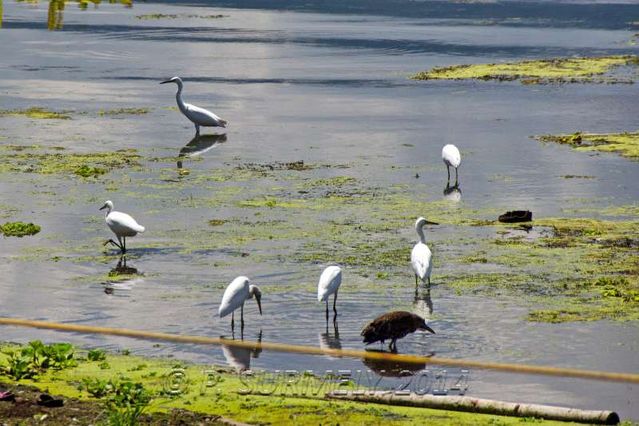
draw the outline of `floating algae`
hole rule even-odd
[[[34,235],[40,232],[41,227],[32,223],[16,222],[8,222],[0,226],[0,233],[7,237],[11,236],[20,237]]]
[[[57,112],[48,110],[44,108],[38,107],[30,107],[30,108],[19,110],[0,110],[0,117],[5,116],[21,116],[33,119],[70,119],[71,117],[65,112]]]
[[[274,377],[270,372],[253,371],[257,380],[250,375],[241,375],[226,367],[192,364],[169,359],[137,357],[124,350],[121,354],[103,353],[96,357],[83,350],[62,343],[57,346],[71,349],[73,363],[68,363],[61,369],[45,369],[35,377],[16,380],[8,374],[0,374],[0,382],[10,386],[21,385],[33,386],[50,394],[103,404],[118,383],[130,383],[132,387],[143,390],[152,400],[145,407],[145,414],[165,413],[175,409],[181,410],[181,419],[186,418],[191,411],[250,424],[288,424],[293,419],[298,425],[314,425],[324,423],[327,418],[339,418],[343,424],[378,424],[380,420],[389,425],[431,424],[444,425],[518,425],[523,421],[518,418],[401,406],[382,406],[324,399],[325,393],[332,390],[351,390],[360,385],[335,375],[317,375],[309,372],[287,377],[287,386],[270,386],[268,394],[258,386],[266,378]],[[19,354],[25,346],[4,344],[0,349],[0,361],[1,371],[9,370],[21,359],[11,354]],[[536,424],[547,425],[566,424],[535,419]],[[30,369],[38,366],[28,364],[25,368]]]
[[[127,108],[120,108],[105,110],[101,110],[97,113],[101,116],[108,116],[129,115],[137,115],[146,114],[151,110],[148,108],[137,108],[129,107]]]
[[[560,135],[545,135],[535,136],[536,139],[543,142],[551,142],[573,146],[576,150],[590,152],[594,151],[603,152],[615,152],[625,157],[636,161],[639,160],[639,131],[633,132],[613,133],[605,134],[587,133],[577,132],[572,134]]]
[[[607,319],[614,320],[630,320],[639,319],[639,220],[609,221],[581,218],[548,218],[534,221],[535,226],[548,227],[552,232],[532,240],[521,238],[500,238],[480,243],[480,250],[458,260],[471,265],[479,263],[493,268],[482,272],[458,274],[441,278],[459,292],[467,291],[486,294],[510,294],[525,297],[539,309],[532,310],[527,318],[531,321],[559,322]]]
[[[138,161],[140,157],[135,149],[120,150],[113,152],[101,152],[84,154],[61,152],[65,150],[56,147],[50,148],[39,146],[26,146],[6,145],[0,147],[1,154],[0,159],[0,173],[14,172],[46,174],[58,174],[85,177],[97,177],[107,173],[112,170],[127,167],[136,167],[140,165]]]
[[[623,78],[619,76],[610,75],[611,71],[619,67],[627,65],[635,67],[639,65],[639,57],[632,55],[618,55],[614,56],[562,58],[537,60],[529,60],[517,62],[481,64],[457,65],[446,67],[436,67],[430,70],[417,73],[410,78],[417,80],[465,80],[469,79],[507,81],[519,80],[523,84],[583,83],[632,83],[634,79],[628,76]]]
[[[205,15],[189,14],[171,14],[153,13],[155,14],[150,14],[136,15],[136,19],[143,20],[150,20],[173,19],[177,19],[181,18],[186,19],[194,18],[201,19],[218,19],[228,17],[228,15],[216,14]]]

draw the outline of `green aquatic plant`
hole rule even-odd
[[[0,117],[5,116],[21,116],[33,119],[70,119],[71,117],[65,112],[59,112],[48,110],[44,108],[40,107],[31,107],[26,109],[6,110],[0,110]]]
[[[485,80],[508,81],[518,80],[525,84],[572,83],[625,83],[634,81],[606,75],[616,68],[622,66],[631,66],[635,67],[639,65],[639,58],[634,55],[615,55],[611,56],[589,57],[559,58],[502,63],[456,65],[445,67],[436,67],[430,70],[417,73],[410,78],[418,80],[463,80],[470,79]]]
[[[56,343],[49,345],[45,345],[41,341],[35,340],[17,350],[11,350],[6,364],[0,364],[0,373],[16,380],[20,380],[25,378],[34,379],[49,369],[59,370],[76,366],[77,362],[74,357],[74,349],[72,345],[67,343]]]
[[[139,161],[140,157],[134,149],[119,150],[114,152],[76,153],[67,152],[56,147],[26,146],[7,145],[0,147],[1,154],[0,159],[0,173],[13,172],[47,174],[59,174],[71,176],[77,176],[85,178],[102,176],[112,170],[127,167],[140,167]]]
[[[139,115],[146,114],[151,110],[148,108],[143,108],[125,107],[123,108],[112,109],[106,110],[101,110],[97,113],[101,116],[109,116],[130,115]]]
[[[627,158],[635,160],[639,160],[639,131],[634,132],[612,133],[605,134],[587,133],[577,132],[572,134],[556,135],[542,135],[534,137],[541,142],[550,142],[569,145],[579,151],[583,151],[590,152],[594,151],[601,152],[615,152]]]
[[[0,226],[0,234],[1,234],[7,237],[13,236],[17,237],[21,237],[35,235],[41,231],[41,226],[31,223],[17,222],[7,222]]]

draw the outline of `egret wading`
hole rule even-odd
[[[114,207],[112,201],[108,200],[104,204],[99,210],[107,209],[105,216],[106,223],[118,239],[118,243],[110,239],[103,244],[105,245],[109,243],[119,247],[122,253],[126,253],[126,237],[132,237],[145,231],[145,227],[137,223],[135,219],[129,215],[121,212],[113,211]]]
[[[447,167],[448,177],[448,181],[450,181],[450,167],[455,167],[455,186],[457,185],[458,179],[458,168],[461,163],[461,156],[460,152],[456,146],[452,144],[448,144],[443,147],[442,152],[442,158]]]
[[[223,295],[221,303],[218,312],[221,319],[231,313],[232,317],[231,324],[231,328],[234,329],[234,311],[239,307],[241,310],[241,329],[244,329],[243,309],[245,301],[254,297],[255,297],[258,307],[260,315],[262,315],[261,300],[261,291],[256,285],[250,285],[250,279],[244,276],[239,276],[232,281],[227,287]]]
[[[337,293],[342,281],[342,272],[340,266],[330,266],[325,268],[320,277],[318,285],[318,302],[326,302],[326,321],[328,321],[329,315],[328,299],[332,293],[334,296],[333,304],[334,318],[335,322],[337,315],[336,305]]]
[[[188,119],[194,123],[197,137],[200,133],[200,126],[207,127],[221,127],[225,128],[228,122],[222,119],[212,112],[194,105],[186,103],[182,100],[183,83],[180,77],[177,76],[162,82],[159,84],[173,83],[177,84],[178,88],[176,95],[177,104],[180,110]]]
[[[422,217],[417,219],[415,225],[415,229],[419,237],[419,241],[414,246],[411,253],[411,265],[415,275],[416,289],[418,284],[418,279],[425,283],[427,279],[429,286],[430,284],[430,279],[432,268],[432,254],[430,248],[426,245],[423,227],[427,224],[437,225],[437,223],[429,221]]]
[[[394,311],[381,315],[364,327],[361,333],[364,343],[369,344],[379,341],[384,344],[385,340],[390,340],[389,349],[392,352],[397,352],[396,341],[405,336],[418,330],[423,330],[435,334],[435,333],[426,323],[424,319],[417,315],[406,311]]]

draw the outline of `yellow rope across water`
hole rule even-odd
[[[265,350],[313,355],[328,355],[336,357],[345,357],[394,361],[408,363],[422,364],[426,363],[447,366],[484,369],[514,373],[579,378],[596,380],[635,383],[639,384],[639,374],[598,371],[521,364],[501,363],[461,359],[430,357],[415,355],[345,349],[331,349],[308,346],[266,342],[242,341],[201,336],[181,335],[167,333],[71,324],[67,324],[12,318],[0,318],[0,325],[27,327],[79,333],[111,335],[150,340],[158,340],[209,345],[223,345],[253,349],[258,345]]]

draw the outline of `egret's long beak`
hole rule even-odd
[[[102,206],[99,210],[103,210],[103,209],[107,208],[107,205],[106,204]]]
[[[159,83],[159,84],[163,84],[172,82],[172,80],[168,80],[164,81]]]
[[[425,223],[426,224],[435,225],[439,225],[439,223],[426,220]]]
[[[423,330],[428,331],[433,334],[436,334],[434,330],[432,330],[428,325],[424,325],[421,327],[419,327]]]
[[[262,315],[261,298],[256,297],[256,300],[258,307],[260,315]]]

